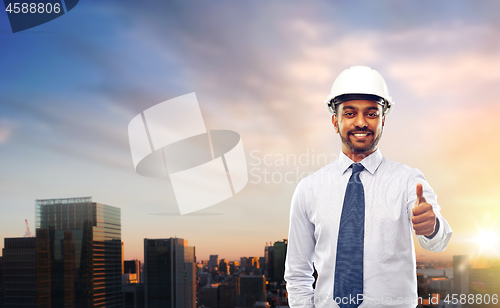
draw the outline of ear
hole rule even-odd
[[[336,133],[340,133],[339,132],[338,126],[337,115],[333,114],[335,115],[332,115],[332,124],[334,125]]]
[[[382,127],[383,127],[385,123],[385,119],[386,115],[383,115],[382,120]]]

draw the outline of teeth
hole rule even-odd
[[[367,136],[369,134],[353,134],[357,137]]]

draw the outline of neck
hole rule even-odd
[[[348,150],[343,149],[343,153],[353,161],[357,163],[359,162],[373,153],[378,149],[376,149],[368,152],[364,152],[360,153],[361,152],[355,152]]]

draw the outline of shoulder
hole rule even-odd
[[[307,183],[316,183],[318,182],[327,180],[327,179],[340,174],[340,171],[338,165],[338,160],[336,160],[332,162],[316,171],[302,179],[301,183],[302,182]]]
[[[383,157],[379,168],[385,173],[403,174],[409,177],[415,176],[419,174],[422,174],[422,172],[416,168],[413,168],[405,164],[391,160],[387,159],[388,158]]]
[[[323,167],[316,171],[300,179],[296,187],[296,193],[312,192],[326,185],[339,176],[341,176],[338,166],[338,162],[336,160]]]
[[[396,181],[403,185],[406,184],[407,188],[412,190],[416,183],[421,183],[425,186],[427,182],[423,174],[419,169],[411,167],[405,164],[387,159],[384,157],[380,165],[379,170],[382,178],[391,182]]]

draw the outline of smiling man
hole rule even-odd
[[[378,148],[386,118],[394,106],[383,77],[376,71],[366,66],[356,66],[345,70],[337,77],[326,102],[335,130],[339,135],[342,143],[339,159],[299,182],[292,200],[285,277],[291,307],[417,307],[417,294],[416,265],[413,231],[417,235],[420,245],[430,251],[444,251],[453,231],[440,213],[436,196],[420,171],[399,163],[385,159]],[[317,271],[317,280],[314,289],[314,267]]]

